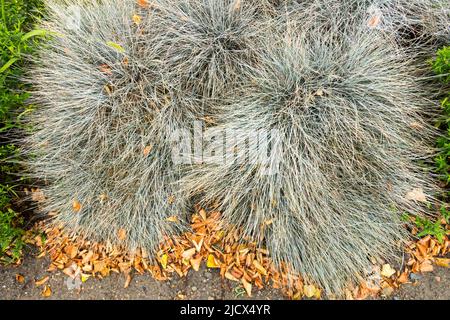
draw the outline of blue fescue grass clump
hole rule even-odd
[[[418,164],[418,160],[431,156],[435,150],[431,146],[436,136],[435,130],[424,118],[437,115],[436,102],[429,99],[427,80],[419,76],[422,72],[408,56],[409,50],[403,49],[393,37],[366,24],[370,16],[343,17],[336,14],[324,23],[320,20],[308,21],[308,28],[302,28],[302,20],[284,20],[284,25],[275,25],[273,34],[267,36],[264,47],[259,52],[257,66],[243,76],[248,79],[234,93],[236,98],[224,107],[219,127],[225,132],[235,130],[254,132],[278,130],[281,136],[281,151],[270,155],[268,163],[279,163],[279,169],[271,174],[261,174],[261,164],[254,162],[252,156],[238,154],[236,162],[203,166],[193,169],[186,182],[194,195],[202,195],[205,203],[218,203],[225,220],[241,227],[245,235],[267,246],[273,259],[278,263],[285,262],[295,270],[311,277],[329,292],[340,291],[348,281],[355,280],[370,264],[370,257],[396,257],[400,244],[408,237],[399,212],[413,212],[420,217],[428,211],[417,201],[433,201],[435,186],[433,181]],[[247,136],[238,136],[234,145],[229,146],[229,151],[246,144]],[[409,196],[414,189],[422,191],[426,200]]]
[[[288,264],[294,271],[305,273],[329,292],[339,292],[348,281],[357,280],[375,257],[396,257],[399,245],[408,238],[399,212],[425,216],[427,208],[419,203],[433,200],[435,185],[417,162],[433,155],[436,132],[427,120],[435,118],[436,93],[430,85],[422,59],[446,35],[444,3],[438,0],[421,1],[318,1],[173,0],[133,1],[104,0],[100,1],[65,0],[47,1],[48,15],[43,27],[54,37],[41,50],[29,75],[34,88],[33,100],[40,108],[28,118],[35,131],[23,142],[31,175],[46,181],[44,210],[53,212],[56,220],[68,230],[98,240],[154,250],[163,238],[187,228],[187,214],[193,197],[201,196],[205,205],[218,203],[225,222],[240,227],[245,235],[268,248],[275,262]],[[272,154],[269,163],[279,163],[279,170],[271,174],[261,174],[261,166],[242,154],[236,162],[181,167],[172,158],[173,135],[178,129],[190,132],[196,120],[206,120],[209,128],[254,132],[276,130],[281,133],[281,151]],[[245,143],[243,136],[236,136],[235,145],[228,145],[228,152]],[[75,14],[75,21],[67,12]]]
[[[29,155],[28,167],[33,176],[49,182],[43,193],[48,197],[44,210],[57,212],[55,219],[69,230],[82,234],[93,239],[122,244],[132,249],[139,247],[154,250],[164,237],[182,231],[187,225],[186,215],[189,204],[178,183],[182,169],[172,159],[172,136],[178,130],[189,130],[194,122],[212,113],[211,97],[222,96],[230,87],[252,57],[250,40],[257,36],[254,27],[258,13],[254,6],[236,4],[235,0],[205,1],[182,0],[146,2],[105,0],[88,4],[82,1],[48,1],[48,15],[43,27],[55,36],[41,50],[29,75],[34,89],[33,100],[39,107],[29,120],[35,131],[25,142],[24,152]]]

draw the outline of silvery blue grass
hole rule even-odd
[[[48,15],[43,27],[53,32],[53,36],[36,57],[29,81],[34,86],[33,101],[40,107],[28,117],[35,130],[24,141],[24,152],[29,158],[27,165],[33,177],[45,180],[45,212],[55,211],[54,218],[68,230],[92,239],[155,250],[163,237],[187,229],[192,197],[201,197],[203,204],[219,203],[225,222],[241,227],[245,235],[267,247],[276,263],[284,261],[331,292],[339,292],[347,281],[357,279],[364,271],[372,257],[395,257],[400,244],[408,237],[399,216],[405,211],[424,215],[425,208],[404,196],[414,188],[421,188],[431,201],[435,187],[416,162],[435,152],[431,147],[435,133],[427,123],[437,109],[433,90],[428,86],[423,59],[448,33],[444,3],[438,0],[416,1],[394,1],[170,0],[154,0],[148,8],[140,7],[135,0],[107,0],[87,2],[80,0],[48,0]],[[181,133],[194,136],[199,120],[208,133],[200,143],[205,155],[187,153],[190,161],[179,164],[173,156],[175,137]],[[240,151],[250,141],[247,132],[267,134],[256,142],[268,151],[263,161],[254,161],[261,154]],[[127,230],[125,239],[119,243],[119,229]],[[228,157],[227,161],[215,161],[217,157]]]

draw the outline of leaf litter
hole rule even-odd
[[[122,273],[125,277],[124,288],[128,287],[131,281],[133,270],[141,274],[148,273],[157,281],[166,281],[175,276],[185,277],[191,269],[198,271],[203,261],[207,268],[218,269],[221,277],[237,283],[250,298],[254,290],[269,287],[280,289],[289,299],[321,299],[322,289],[298,275],[292,275],[286,265],[277,268],[271,259],[267,249],[258,247],[253,241],[242,242],[238,228],[224,229],[219,211],[208,212],[200,208],[192,217],[191,224],[192,230],[182,235],[164,239],[155,258],[151,258],[145,250],[139,249],[131,252],[120,246],[92,242],[79,237],[69,236],[58,226],[40,221],[30,233],[45,233],[46,242],[41,240],[41,236],[31,237],[28,241],[38,246],[41,251],[38,257],[49,256],[51,261],[48,271],[60,270],[69,275],[80,274],[84,282],[93,277],[102,278],[114,273]],[[374,261],[370,275],[360,281],[358,286],[349,285],[345,292],[345,299],[365,299],[369,297],[388,296],[402,284],[414,282],[409,275],[433,271],[433,265],[449,268],[450,259],[444,257],[450,252],[450,242],[447,234],[442,242],[430,236],[408,243],[405,250],[409,257],[402,270],[395,270],[391,265]],[[51,296],[51,289],[45,285],[42,295],[46,297]],[[126,236],[126,230],[120,230],[117,238],[122,239]],[[35,283],[46,284],[45,278]],[[446,231],[450,226],[446,225]]]

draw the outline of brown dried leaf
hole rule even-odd
[[[397,280],[399,283],[403,284],[407,282],[408,282],[408,273],[407,271],[403,271],[405,272],[401,273]]]
[[[169,205],[172,205],[175,201],[176,200],[175,196],[171,195],[168,197],[168,201]]]
[[[202,236],[198,235],[192,237],[191,241],[194,245],[195,248],[197,252],[200,252],[204,239]]]
[[[118,231],[118,238],[120,241],[124,241],[127,237],[127,233],[125,229],[121,228]]]
[[[191,259],[194,254],[196,253],[196,249],[195,248],[191,248],[186,250],[182,253],[183,260],[184,259]]]
[[[139,15],[135,14],[134,14],[132,18],[133,22],[137,25],[139,25],[141,23],[142,19]]]
[[[152,149],[152,147],[153,146],[149,145],[145,147],[143,151],[144,156],[148,156],[150,153]]]
[[[251,297],[252,297],[252,284],[250,283],[243,277],[242,279],[241,277],[241,281],[243,285],[245,290],[246,290],[248,296]]]
[[[72,203],[72,207],[75,212],[79,212],[81,209],[81,203],[76,199],[74,199]]]
[[[263,275],[267,275],[267,271],[257,260],[253,260],[253,264],[260,274],[261,273]]]
[[[233,5],[233,10],[236,11],[240,10],[241,6],[241,0],[235,0],[234,7]]]
[[[388,264],[385,264],[382,266],[381,275],[387,278],[389,278],[397,272]]]
[[[31,196],[32,200],[37,202],[41,202],[45,201],[45,198],[44,193],[39,189],[37,188],[33,190]]]
[[[168,257],[168,255],[167,254],[163,254],[161,257],[161,264],[163,268],[163,269],[167,269]]]
[[[128,273],[124,276],[126,277],[124,285],[124,288],[126,288],[130,285],[132,278],[130,273]]]
[[[112,95],[112,90],[113,90],[111,85],[106,85],[105,84],[104,89],[107,94],[108,95]]]
[[[39,280],[36,280],[35,283],[36,287],[38,287],[44,284],[49,280],[49,276],[47,276]]]
[[[190,259],[190,263],[192,267],[195,271],[199,271],[200,265],[202,260],[202,256],[198,256],[198,257],[194,259],[195,258]]]
[[[83,258],[82,260],[82,264],[86,264],[91,261],[92,257],[94,256],[94,252],[93,251],[89,251]]]
[[[315,295],[316,291],[316,287],[313,285],[304,285],[303,290],[304,294],[307,298],[311,298]]]
[[[235,281],[239,282],[239,279],[234,276],[234,275],[229,272],[225,272],[225,275],[224,275],[226,279],[233,281]]]
[[[450,258],[436,258],[435,261],[436,265],[441,266],[439,267],[450,268]]]
[[[25,279],[23,275],[19,274],[16,274],[15,277],[16,281],[21,284],[24,283]]]
[[[78,248],[75,246],[70,246],[70,250],[67,251],[69,252],[67,252],[70,258],[73,259],[77,256],[78,252]]]
[[[137,0],[137,4],[141,7],[143,8],[147,8],[149,7],[149,3],[148,0]]]
[[[110,75],[112,75],[113,74],[110,66],[106,64],[103,64],[99,66],[99,70],[103,73]]]
[[[381,17],[378,15],[374,15],[376,16],[371,17],[368,22],[368,26],[372,28],[375,28],[378,24],[379,26],[380,20],[381,22]]]
[[[203,220],[206,220],[207,218],[207,214],[205,210],[203,209],[202,208],[199,212],[199,213]]]
[[[412,122],[410,125],[411,128],[413,129],[420,130],[424,128],[424,127],[421,123],[417,122]]]
[[[177,216],[171,216],[167,218],[166,221],[176,223],[180,222],[179,221],[179,220]]]
[[[424,256],[424,259],[427,255],[427,248],[423,245],[419,243],[418,244],[417,242],[416,247],[420,253],[423,258]]]
[[[52,293],[51,289],[50,287],[46,285],[43,290],[41,294],[44,297],[50,297]]]
[[[420,271],[423,272],[431,272],[433,271],[433,267],[431,262],[428,260],[423,261],[420,265]]]
[[[217,260],[213,254],[209,254],[207,260],[207,267],[210,268],[220,268],[220,266],[217,261]]]
[[[405,198],[407,199],[405,200],[412,200],[422,202],[426,202],[426,196],[424,193],[422,188],[415,188],[407,193]]]

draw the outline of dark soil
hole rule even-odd
[[[415,275],[416,280],[414,282],[403,285],[398,292],[394,292],[393,299],[406,300],[450,300],[450,269],[435,267],[434,271],[430,273]]]

